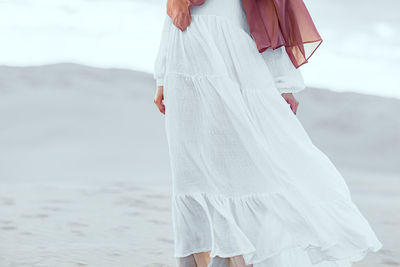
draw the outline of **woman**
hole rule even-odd
[[[344,179],[327,157],[313,145],[304,129],[295,116],[298,103],[291,93],[304,89],[303,79],[295,64],[295,57],[282,47],[261,52],[251,34],[252,30],[241,0],[215,0],[199,1],[193,5],[187,0],[169,0],[160,48],[155,66],[155,76],[157,83],[155,102],[165,117],[173,180],[172,204],[175,253],[179,266],[240,266],[269,267],[350,266],[352,262],[360,260],[370,251],[377,251],[382,246],[367,222],[352,201]]]

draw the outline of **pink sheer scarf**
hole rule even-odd
[[[296,68],[308,62],[309,59],[322,42],[321,38],[305,5],[302,0],[242,0],[243,5],[249,26],[250,31],[260,53],[269,48],[275,49],[284,46],[289,57]],[[194,5],[198,6],[203,4],[206,0],[168,0],[167,5],[167,13],[173,19],[173,23],[183,31],[190,23],[190,6]]]
[[[308,62],[309,59],[322,42],[321,38],[305,5],[302,0],[242,0],[249,26],[250,32],[256,43],[259,53],[269,48],[275,49],[284,45],[290,59],[296,68]]]

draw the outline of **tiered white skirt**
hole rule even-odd
[[[183,33],[171,24],[168,42],[164,91],[166,110],[166,128],[169,145],[173,179],[173,192],[172,205],[176,257],[185,257],[194,253],[210,251],[210,257],[223,258],[242,255],[246,264],[269,267],[349,266],[352,261],[361,260],[368,251],[377,251],[381,245],[368,223],[351,200],[350,194],[342,176],[324,153],[314,146],[300,123],[276,88],[269,70],[251,37],[242,29],[223,17],[211,16],[193,16],[192,23]]]

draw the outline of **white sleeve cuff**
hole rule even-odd
[[[293,93],[301,91],[305,88],[303,77],[299,69],[295,68],[283,46],[276,49],[268,49],[261,53],[271,73],[275,83],[277,90],[281,93]]]
[[[156,79],[156,83],[157,87],[159,86],[163,86],[164,84],[164,82],[162,78],[158,78],[160,79]]]
[[[278,88],[278,90],[280,94],[285,93],[297,93],[305,89],[305,85],[304,87],[290,87],[282,88]]]

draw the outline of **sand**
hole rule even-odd
[[[155,86],[150,74],[119,69],[101,69],[72,64],[57,64],[37,67],[0,67],[0,266],[116,266],[174,266],[172,233],[170,211],[171,178],[163,118],[152,102]],[[400,266],[400,234],[398,230],[400,226],[400,118],[400,100],[350,93],[339,93],[313,88],[308,88],[297,95],[300,101],[298,116],[315,144],[327,154],[343,174],[353,194],[353,198],[369,221],[384,245],[382,250],[354,266]]]

